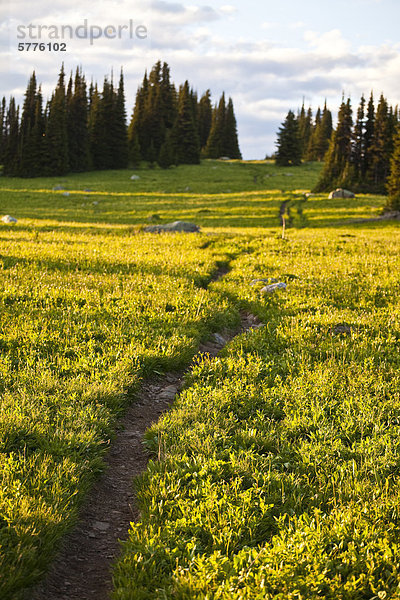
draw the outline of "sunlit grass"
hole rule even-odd
[[[98,472],[119,417],[134,398],[141,379],[189,364],[202,338],[238,323],[240,310],[253,311],[267,326],[239,337],[214,361],[200,361],[173,411],[146,434],[146,444],[162,461],[151,463],[139,486],[144,522],[134,527],[115,577],[115,598],[257,598],[358,598],[397,593],[397,550],[399,366],[399,229],[391,222],[351,223],[379,214],[385,198],[365,195],[353,200],[328,200],[326,195],[304,196],[315,184],[321,164],[282,169],[269,162],[206,161],[199,167],[95,173],[28,180],[0,178],[0,213],[16,216],[17,225],[0,224],[0,505],[1,599],[16,599],[43,574]],[[203,228],[200,234],[145,234],[141,226],[179,219],[194,221]],[[266,299],[250,281],[259,277],[285,280],[288,289]],[[290,200],[287,227],[282,241],[279,211],[283,200]],[[221,264],[232,268],[222,280],[209,284]],[[344,322],[351,331],[335,335],[335,326]],[[52,191],[60,183],[70,193]],[[133,171],[141,180],[129,180]]]

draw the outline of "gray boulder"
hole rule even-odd
[[[182,221],[177,221],[163,225],[151,225],[144,228],[145,232],[155,233],[168,232],[196,232],[200,231],[200,227],[194,223]]]
[[[355,198],[355,194],[352,192],[348,190],[341,188],[337,188],[336,190],[331,192],[329,195],[329,199],[340,198]]]

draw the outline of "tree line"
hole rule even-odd
[[[385,193],[391,168],[390,167],[394,146],[395,134],[399,124],[399,108],[390,106],[382,93],[375,109],[374,98],[372,92],[367,103],[363,94],[359,104],[355,119],[353,121],[353,112],[350,99],[343,99],[338,112],[337,126],[332,138],[328,151],[325,157],[325,165],[315,191],[324,191],[333,187],[351,187],[355,191],[377,193]]]
[[[290,110],[278,131],[277,141],[276,164],[283,166],[298,165],[304,160],[324,160],[324,165],[320,178],[313,191],[318,192],[328,191],[337,187],[345,187],[357,192],[384,193],[389,189],[393,190],[394,183],[393,166],[395,157],[400,160],[400,148],[397,148],[400,117],[398,107],[391,107],[382,93],[376,107],[372,92],[367,103],[363,94],[354,119],[350,98],[343,98],[339,109],[336,129],[332,129],[332,115],[325,106],[322,112],[318,109],[314,122],[311,108],[306,112],[303,105],[297,116]]]
[[[301,108],[296,117],[294,112],[290,110],[284,122],[278,131],[277,150],[275,157],[276,164],[280,166],[288,166],[301,164],[302,160],[309,161],[322,161],[328,149],[333,130],[332,119],[332,112],[327,108],[326,101],[322,110],[319,106],[313,119],[312,107],[305,110],[304,101]]]
[[[177,89],[170,79],[169,65],[159,61],[145,77],[138,90],[131,120],[128,127],[125,105],[124,76],[121,69],[118,86],[106,76],[102,88],[92,82],[88,87],[81,67],[66,81],[64,66],[60,71],[56,87],[47,103],[43,107],[43,96],[34,71],[29,80],[21,110],[12,96],[8,104],[3,97],[0,108],[0,162],[6,175],[28,177],[47,175],[58,175],[89,170],[116,169],[138,164],[143,160],[152,165],[156,163],[165,168],[173,164],[198,163],[201,157],[217,158],[224,155],[234,158],[241,158],[238,140],[236,119],[231,98],[226,102],[224,92],[218,104],[212,105],[209,90],[199,99],[187,81]]]
[[[224,92],[216,105],[212,106],[210,89],[198,99],[197,93],[192,89],[187,81],[177,89],[170,81],[170,74],[168,65],[159,61],[154,66],[149,74],[145,73],[142,84],[138,89],[134,109],[128,131],[130,160],[133,165],[141,160],[157,162],[164,167],[177,163],[198,163],[201,158],[217,158],[224,156],[234,159],[240,159],[241,155],[238,141],[237,126],[232,99],[226,100]]]

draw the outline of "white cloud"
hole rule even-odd
[[[304,38],[315,51],[324,56],[339,57],[348,54],[350,51],[351,45],[349,41],[343,38],[339,29],[333,29],[333,30],[320,34],[314,31],[309,30],[304,33]]]
[[[220,7],[219,6],[219,11],[224,14],[227,15],[232,15],[238,11],[237,7],[236,7],[232,5],[224,5]]]
[[[272,22],[264,22],[261,24],[261,28],[265,30],[271,29],[275,27],[276,24]]]

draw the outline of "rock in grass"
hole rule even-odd
[[[68,197],[69,195],[70,197],[70,193],[66,191],[61,195]]]
[[[339,334],[350,335],[351,333],[351,327],[349,324],[345,323],[337,323],[331,330],[333,335],[341,335]]]
[[[170,232],[196,232],[200,231],[200,227],[194,223],[182,221],[177,221],[163,225],[153,225],[145,227],[143,231],[153,233]]]
[[[329,195],[328,199],[341,198],[355,198],[355,194],[352,192],[348,190],[341,188],[337,188],[336,190],[332,191]]]
[[[261,292],[265,294],[271,294],[275,293],[278,289],[286,289],[287,285],[283,282],[277,282],[279,283],[275,283],[268,285],[261,289]]]
[[[252,286],[256,285],[258,283],[276,283],[279,281],[275,278],[258,278],[251,281],[250,284]]]
[[[4,215],[6,216],[3,216],[1,220],[2,220],[3,223],[9,224],[13,223],[17,223],[17,219],[9,215]]]
[[[134,181],[135,180],[139,180],[140,178],[141,177],[135,174],[134,174],[129,178]]]

